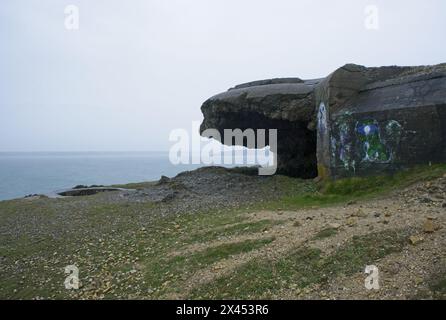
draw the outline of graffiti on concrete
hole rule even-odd
[[[355,169],[356,162],[354,158],[354,154],[353,150],[354,146],[353,142],[353,134],[351,126],[351,113],[347,112],[337,118],[335,122],[336,130],[338,134],[337,139],[335,137],[336,144],[334,148],[333,147],[333,152],[338,155],[338,158],[346,170]],[[336,155],[333,157],[336,158]]]
[[[327,131],[327,118],[326,107],[323,101],[320,105],[319,107],[318,114],[317,120],[318,118],[318,132],[320,135],[324,135]]]
[[[366,162],[383,163],[390,163],[395,157],[395,150],[399,144],[402,132],[402,126],[398,121],[392,120],[385,122],[384,125],[385,131],[382,134],[380,125],[378,121],[372,119],[359,122],[356,125],[356,132],[358,136],[358,140],[362,143],[363,156],[362,160]]]
[[[393,142],[395,142],[399,143],[402,132],[402,126],[398,121],[394,120],[389,120],[391,121],[388,121],[385,128],[387,136],[392,137],[393,137]]]
[[[363,151],[364,152],[362,160],[366,162],[386,163],[391,160],[391,152],[384,143],[381,138],[379,123],[375,120],[365,120],[367,121],[358,122],[356,126],[356,131],[358,138],[362,145]]]
[[[370,119],[355,121],[351,113],[346,112],[338,116],[332,125],[331,148],[331,157],[333,160],[332,165],[338,167],[342,167],[346,170],[355,172],[359,163],[382,163],[380,164],[390,163],[395,159],[397,150],[400,143],[403,131],[403,127],[398,121],[392,120],[381,122],[374,119]]]

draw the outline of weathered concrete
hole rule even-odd
[[[200,129],[216,128],[221,132],[225,129],[278,129],[278,157],[279,173],[310,178],[318,173],[322,177],[340,177],[393,171],[419,164],[446,162],[446,64],[436,66],[368,68],[348,63],[323,79],[303,80],[296,78],[262,80],[239,85],[206,101],[201,108],[205,118]]]
[[[317,152],[319,176],[342,177],[378,173],[397,170],[419,164],[446,162],[446,137],[445,133],[446,123],[446,65],[427,67],[398,67],[368,68],[352,65],[347,65],[337,70],[325,79],[316,89],[316,102],[318,106],[318,143]]]
[[[317,176],[316,153],[315,110],[314,89],[320,80],[311,80],[305,81],[295,78],[290,79],[277,79],[258,81],[237,86],[225,92],[208,99],[203,105],[201,109],[204,115],[204,119],[201,128],[201,132],[209,128],[216,128],[223,137],[223,129],[278,129],[278,172],[292,176],[311,177]],[[232,145],[232,141],[226,144]]]

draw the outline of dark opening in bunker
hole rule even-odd
[[[258,129],[277,129],[277,148],[278,164],[277,173],[290,176],[304,178],[313,178],[317,176],[317,166],[316,151],[317,137],[316,132],[308,129],[308,123],[304,122],[268,118],[261,114],[256,112],[243,111],[236,113],[230,112],[224,113],[220,113],[216,129],[220,132],[221,137],[224,137],[224,129],[240,129],[244,131],[247,129],[253,129],[256,133]],[[235,145],[236,141],[233,138],[232,142],[223,141],[227,145]],[[266,132],[266,144],[271,145]],[[242,143],[246,148],[246,138]],[[202,126],[202,132],[206,128]]]

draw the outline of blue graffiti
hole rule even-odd
[[[367,136],[372,134],[379,133],[379,127],[375,124],[361,124],[363,125],[358,125],[356,129],[358,134],[362,135]]]

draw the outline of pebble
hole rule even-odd
[[[337,223],[331,223],[330,222],[329,227],[335,229],[339,229],[341,226],[341,224]]]
[[[431,233],[435,232],[436,228],[432,219],[426,219],[426,220],[423,225],[423,231],[426,233]]]
[[[411,236],[409,239],[411,244],[414,245],[416,245],[424,240],[424,238],[420,236]]]
[[[348,218],[346,222],[348,226],[352,227],[356,225],[357,223],[357,218],[355,217],[351,217],[349,218]]]

